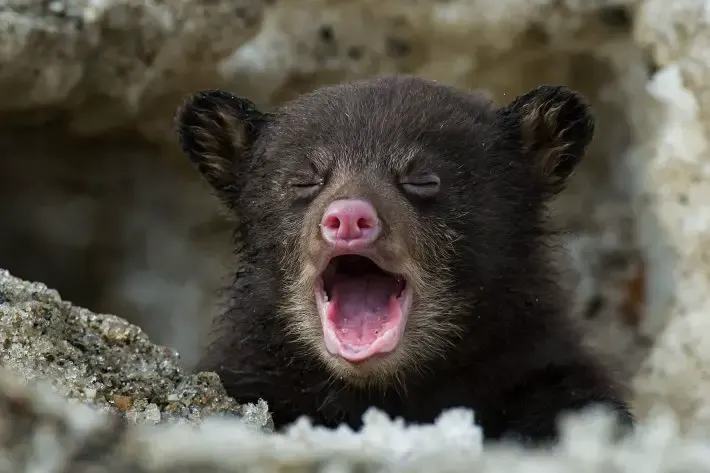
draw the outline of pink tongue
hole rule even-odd
[[[396,300],[398,289],[397,281],[391,277],[372,274],[365,277],[356,277],[338,276],[333,283],[331,290],[331,306],[330,319],[337,331],[338,337],[341,341],[353,346],[371,345],[380,336],[387,327],[387,322],[393,321],[394,316],[393,311],[397,304]]]

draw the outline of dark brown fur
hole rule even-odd
[[[580,347],[580,340],[566,316],[567,307],[549,260],[546,203],[560,190],[581,159],[595,127],[587,105],[579,95],[562,87],[542,86],[524,94],[505,107],[497,107],[481,95],[463,92],[432,82],[406,77],[389,77],[321,89],[264,115],[248,101],[217,90],[192,95],[176,116],[182,148],[237,219],[236,243],[240,263],[234,279],[228,310],[215,323],[215,336],[198,369],[218,372],[229,394],[241,402],[268,401],[276,426],[284,426],[303,414],[328,427],[344,422],[358,428],[363,412],[372,405],[411,422],[431,422],[445,408],[460,406],[472,408],[488,439],[509,435],[533,442],[555,438],[558,413],[599,402],[619,411],[627,421],[631,419],[620,389],[597,361]],[[326,253],[317,225],[327,204],[337,198],[366,198],[374,204],[384,228],[377,244],[380,266],[407,276],[416,296],[402,344],[389,358],[355,367],[326,354],[312,287]],[[436,195],[417,198],[400,185],[401,179],[426,171],[438,174],[441,188]]]

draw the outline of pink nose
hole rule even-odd
[[[369,244],[375,240],[380,232],[380,228],[376,212],[373,206],[366,201],[354,199],[333,201],[325,211],[321,223],[321,229],[324,239],[331,245],[352,247],[357,246],[361,247]]]

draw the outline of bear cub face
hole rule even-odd
[[[480,94],[459,91],[434,82],[410,77],[388,77],[321,88],[266,114],[249,101],[222,91],[204,91],[190,96],[175,117],[182,148],[239,222],[241,243],[262,254],[265,268],[276,282],[276,313],[298,345],[328,366],[331,373],[357,384],[383,382],[420,369],[431,359],[442,358],[476,331],[478,302],[492,287],[514,279],[525,284],[526,264],[534,265],[544,231],[544,204],[560,191],[582,157],[594,129],[593,120],[583,97],[563,87],[540,86],[499,108]],[[540,274],[531,270],[530,279]]]

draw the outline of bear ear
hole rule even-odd
[[[573,173],[583,157],[586,149],[594,134],[594,120],[589,106],[582,95],[562,86],[543,85],[533,89],[515,99],[502,110],[507,126],[512,126],[519,130],[526,156],[532,160],[535,173],[548,193],[555,194],[562,190],[568,177]]]
[[[257,138],[266,120],[266,115],[261,113],[252,102],[223,91],[215,90],[199,91],[188,97],[175,115],[175,127],[181,148],[207,182],[221,194],[237,190],[240,170],[251,146]]]

